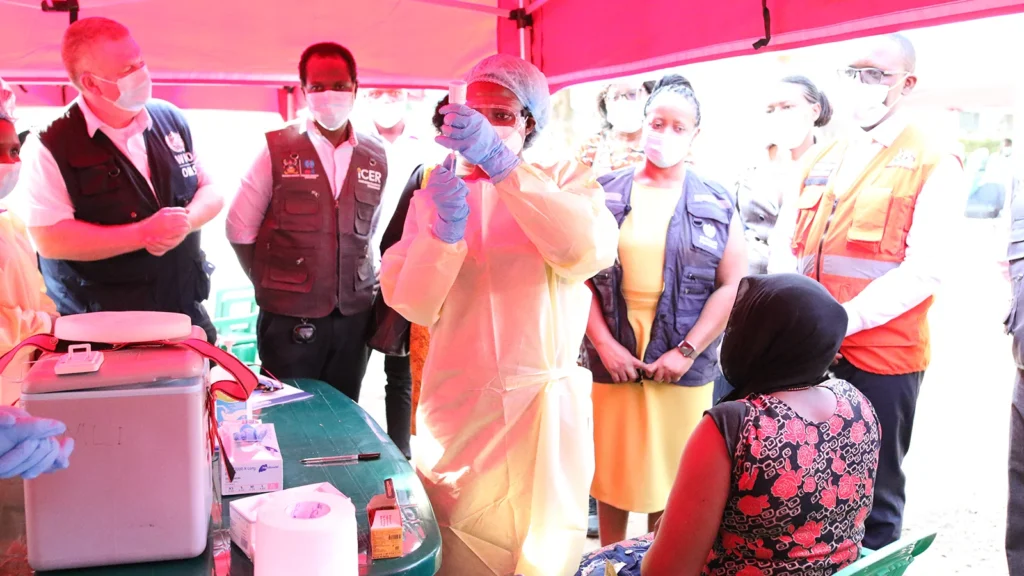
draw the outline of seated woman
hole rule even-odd
[[[797,274],[750,276],[741,281],[722,347],[722,364],[728,380],[736,385],[736,391],[707,413],[690,438],[661,523],[653,534],[598,550],[584,558],[577,576],[662,576],[732,576],[831,575],[859,558],[865,518],[870,511],[878,457],[880,431],[871,405],[851,384],[825,376],[846,333],[847,313],[820,284]],[[608,564],[617,572],[605,571]]]

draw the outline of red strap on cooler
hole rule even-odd
[[[233,467],[226,457],[222,441],[217,431],[215,404],[215,394],[219,392],[237,401],[246,401],[258,385],[258,380],[255,374],[243,363],[232,355],[203,340],[197,339],[188,339],[180,341],[159,341],[143,343],[114,344],[113,350],[152,347],[185,347],[218,364],[236,379],[234,380],[223,380],[213,383],[208,389],[206,402],[210,423],[209,434],[211,453],[219,443],[229,479],[233,481],[235,473]],[[53,335],[39,334],[28,338],[0,357],[0,375],[21,349],[30,347],[54,354],[63,343]]]

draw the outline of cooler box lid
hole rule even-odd
[[[95,312],[59,317],[54,324],[54,336],[66,341],[115,344],[149,342],[164,340],[178,340],[190,337],[193,323],[188,315],[178,313],[131,311],[121,312]]]
[[[123,390],[159,387],[175,380],[203,378],[206,370],[206,359],[190,349],[161,347],[101,351],[104,359],[98,371],[90,373],[59,375],[55,372],[55,366],[63,354],[45,354],[31,368],[22,383],[22,394],[36,394],[117,388]]]

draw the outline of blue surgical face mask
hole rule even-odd
[[[126,111],[136,113],[141,111],[152,97],[152,83],[147,66],[143,66],[133,72],[115,81],[92,75],[99,80],[117,86],[120,94],[118,98],[114,100],[104,97],[116,107]]]
[[[9,195],[14,188],[18,180],[21,166],[21,162],[13,163],[0,163],[0,200]]]
[[[692,136],[688,134],[684,135],[669,134],[654,131],[648,128],[645,133],[645,156],[655,165],[663,169],[675,166],[684,160],[690,149],[692,142]]]

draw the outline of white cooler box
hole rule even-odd
[[[32,367],[22,385],[22,401],[29,414],[62,420],[75,443],[69,469],[24,482],[29,563],[36,571],[189,558],[200,555],[206,548],[213,496],[205,398],[209,371],[207,361],[193,351],[174,347],[104,351],[104,361],[96,373],[57,376],[53,370],[60,355],[48,354]]]

